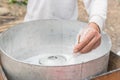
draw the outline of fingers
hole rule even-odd
[[[74,53],[76,53],[86,46],[94,37],[94,33],[91,33],[91,32],[86,36],[82,35],[81,37],[84,39],[78,43],[80,44],[77,44],[74,48]]]
[[[94,46],[95,49],[98,45],[99,46],[101,38],[101,36],[96,36],[98,37],[94,37],[83,49],[78,52],[85,53],[86,53],[92,50]]]
[[[83,31],[78,37],[78,43],[79,44],[75,45],[74,49],[74,53],[81,52],[82,53],[86,53],[92,50],[93,49],[94,49],[100,45],[101,41],[101,34],[95,29],[91,27],[88,28],[84,30]]]
[[[95,49],[100,45],[101,41],[101,39],[98,41],[97,42],[93,47],[93,49]]]

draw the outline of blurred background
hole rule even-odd
[[[3,32],[9,28],[14,26],[15,25],[20,23],[23,22],[24,17],[26,13],[26,10],[27,0],[0,0],[0,32]],[[110,36],[112,40],[112,51],[116,53],[119,51],[120,51],[120,0],[108,0],[108,13],[107,17],[105,30]],[[79,17],[78,19],[85,22],[88,22],[88,16],[87,14],[83,3],[82,0],[78,0],[79,10]]]

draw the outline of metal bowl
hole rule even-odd
[[[77,56],[73,54],[73,47],[76,42],[76,39],[78,32],[85,28],[86,23],[76,21],[56,20],[38,20],[40,21],[36,21],[28,22],[17,25],[3,33],[2,34],[0,38],[0,40],[1,62],[5,71],[6,75],[7,75],[9,80],[60,80],[82,80],[97,75],[106,71],[107,69],[108,61],[109,57],[109,53],[111,46],[111,42],[108,36],[106,33],[102,33],[102,42],[100,46],[96,49],[86,54],[81,54],[77,55]]]

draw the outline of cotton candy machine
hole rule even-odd
[[[54,20],[38,20],[40,21],[36,21],[28,22],[17,25],[3,33],[2,34],[0,38],[0,42],[1,60],[2,65],[9,80],[81,80],[88,79],[93,76],[106,72],[108,63],[109,56],[109,52],[111,47],[111,42],[109,38],[106,34],[107,33],[102,33],[102,41],[100,46],[96,49],[86,54],[81,54],[77,55],[73,54],[73,49],[75,42],[76,44],[76,39],[78,32],[82,30],[86,24],[86,23],[75,21]]]

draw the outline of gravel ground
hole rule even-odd
[[[111,50],[116,53],[120,50],[120,0],[108,0],[108,17],[106,21],[106,25],[105,30],[110,36],[112,40],[112,45],[113,45]],[[13,4],[9,4],[7,0],[0,0],[0,28],[5,27],[7,27],[12,26],[21,22],[22,22],[23,19],[25,15],[26,11],[26,7],[25,5]],[[85,10],[84,6],[82,2],[82,0],[79,0],[79,9],[80,7],[79,12],[80,12],[79,14],[79,18],[82,22],[83,21],[87,22],[88,16]]]

